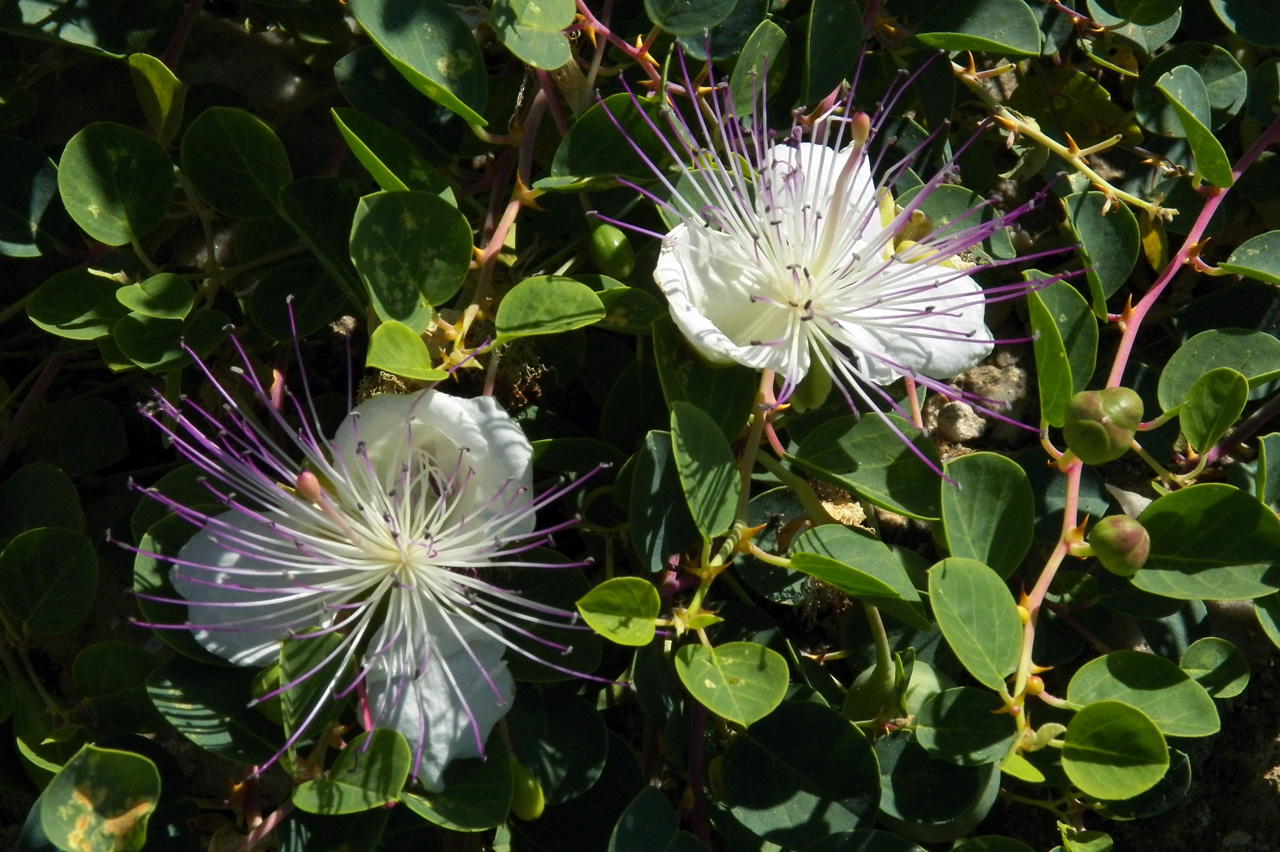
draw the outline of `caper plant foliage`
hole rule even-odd
[[[1157,834],[1191,785],[1183,738],[1212,737],[1250,677],[1246,654],[1210,629],[1215,601],[1250,601],[1262,632],[1280,646],[1280,218],[1280,19],[1264,5],[1215,0],[790,0],[551,0],[465,5],[429,0],[97,4],[18,1],[0,23],[0,263],[0,720],[9,750],[2,779],[22,850],[326,849],[356,837],[361,849],[658,850],[838,850],[1100,848],[1134,830]],[[1225,826],[1177,842],[1216,848]]]

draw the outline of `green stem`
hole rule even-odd
[[[790,472],[777,460],[766,454],[759,456],[758,460],[761,466],[778,478],[784,485],[794,493],[815,526],[826,524],[837,523],[827,510],[814,490],[804,478]]]
[[[12,304],[0,311],[0,325],[4,324],[24,311],[33,294],[28,294]]]

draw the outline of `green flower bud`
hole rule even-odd
[[[1136,573],[1146,563],[1150,549],[1150,538],[1144,527],[1135,520],[1123,515],[1114,515],[1102,519],[1089,531],[1088,542],[1095,555],[1106,569],[1116,575],[1127,577]]]
[[[591,231],[589,238],[589,250],[594,263],[602,274],[620,280],[625,280],[634,269],[635,255],[634,250],[626,234],[615,226],[604,223],[597,223]]]
[[[1129,388],[1113,387],[1098,391],[1087,391],[1076,394],[1069,402],[1063,432],[1068,447],[1086,464],[1097,465],[1120,458],[1129,449],[1136,431],[1142,420],[1143,406],[1140,397]]]
[[[827,368],[815,359],[810,365],[808,372],[798,384],[789,400],[797,412],[803,412],[807,410],[820,407],[826,400],[833,387],[833,381]]]
[[[514,785],[513,797],[511,804],[511,813],[521,820],[530,821],[538,819],[545,809],[545,796],[539,783],[524,765],[511,755],[510,760]]]

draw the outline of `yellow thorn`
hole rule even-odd
[[[516,180],[516,188],[513,194],[522,206],[528,207],[541,212],[546,212],[536,202],[537,198],[544,194],[543,190],[535,189],[531,189],[525,186],[521,177],[517,173]]]

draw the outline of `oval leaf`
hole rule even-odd
[[[838,417],[819,426],[803,439],[796,454],[787,457],[818,478],[857,493],[876,505],[913,518],[936,520],[941,517],[941,465],[935,445],[905,420],[894,415],[877,416],[872,415],[856,420],[852,417]],[[907,447],[900,435],[906,435],[915,451]],[[934,469],[922,462],[921,457],[929,460]]]
[[[0,598],[10,613],[29,630],[45,635],[61,633],[73,628],[89,613],[96,592],[98,568],[97,557],[91,541],[81,533],[66,528],[44,527],[25,532],[13,539],[0,554]]]
[[[957,687],[942,691],[925,702],[916,718],[915,734],[918,742],[932,757],[961,765],[982,765],[1002,760],[1008,753],[1017,735],[1015,719],[1005,711],[1005,702],[991,692],[971,687]]]
[[[1201,453],[1205,452],[1220,440],[1237,420],[1247,403],[1249,392],[1248,380],[1240,372],[1228,367],[1220,367],[1205,373],[1188,390],[1186,399],[1179,411],[1180,427],[1191,449]]]
[[[1086,706],[1072,717],[1064,737],[1065,743],[1061,751],[1062,765],[1070,780],[1086,794],[1101,799],[1128,799],[1152,787],[1165,775],[1169,762],[1168,749],[1156,725],[1139,710],[1119,701],[1101,701]]]
[[[1211,482],[1176,491],[1156,499],[1137,519],[1149,532],[1151,542],[1149,559],[1132,579],[1133,585],[1147,592],[1182,600],[1242,600],[1268,595],[1280,588],[1280,519],[1257,499],[1228,485]]]
[[[869,742],[859,729],[835,711],[816,703],[788,701],[731,741],[725,751],[723,769],[725,797],[735,818],[758,836],[793,849],[805,849],[832,832],[870,827],[875,819],[880,796],[877,762]]]
[[[677,402],[671,408],[671,429],[673,454],[687,503],[696,526],[707,541],[728,530],[735,520],[742,484],[733,453],[715,420],[699,407],[687,402]]]
[[[181,149],[183,171],[205,201],[224,214],[236,218],[247,218],[276,213],[279,190],[293,180],[288,154],[273,130],[257,117],[244,110],[224,107],[211,107],[200,114],[183,135]]]
[[[653,584],[642,579],[631,577],[616,577],[602,583],[577,602],[576,606],[586,622],[598,633],[619,644],[631,646],[644,646],[652,640],[656,628],[654,622],[661,610],[661,598]]]
[[[527,336],[554,334],[593,324],[604,318],[605,312],[599,297],[587,286],[570,277],[553,275],[529,278],[519,283],[503,297],[496,314],[497,342],[501,343]]]
[[[1250,679],[1249,665],[1243,654],[1229,641],[1216,637],[1205,637],[1193,643],[1183,654],[1178,666],[1191,677],[1214,698],[1222,699],[1234,697],[1244,691]]]
[[[948,558],[929,569],[929,594],[935,617],[947,642],[965,667],[980,683],[996,691],[1005,690],[1004,679],[1016,669],[1021,654],[1023,629],[1016,605],[1003,580],[989,567],[972,559]]]
[[[294,790],[292,800],[299,809],[312,813],[332,815],[355,813],[386,805],[396,801],[408,777],[412,760],[410,748],[402,735],[392,730],[377,729],[361,734],[347,745],[324,778],[304,782]]]
[[[450,6],[441,0],[418,0],[408,5],[392,0],[352,0],[346,6],[364,31],[405,79],[419,92],[462,117],[468,123],[483,126],[488,124],[481,114],[487,100],[487,78],[484,59],[471,29]]]
[[[161,790],[160,774],[152,761],[137,754],[86,745],[58,773],[40,797],[40,824],[47,838],[60,849],[100,852],[135,852],[145,846],[147,824],[158,803]]]
[[[1211,698],[1190,676],[1171,661],[1153,654],[1134,651],[1116,651],[1091,661],[1080,668],[1070,681],[1066,698],[1073,703],[1083,705],[1101,701],[1121,701],[1140,710],[1167,736],[1196,737],[1213,735],[1221,728],[1218,713]]]
[[[380,192],[361,198],[355,214],[350,237],[350,258],[369,292],[379,317],[384,320],[398,320],[418,332],[424,331],[432,316],[427,306],[440,305],[455,294],[465,279],[472,258],[472,240],[470,226],[458,209],[434,193],[411,191],[407,192]]]
[[[429,351],[420,334],[401,322],[389,320],[380,324],[374,331],[371,337],[366,357],[366,367],[380,369],[392,374],[421,381],[438,381],[447,377],[448,371],[433,368]]]
[[[58,166],[58,188],[67,211],[75,222],[92,238],[108,245],[119,246],[146,235],[161,224],[169,208],[173,192],[173,165],[164,149],[152,138],[134,129],[111,122],[99,122],[86,126],[67,142]]]
[[[700,644],[682,646],[675,656],[675,668],[680,679],[693,697],[717,715],[746,727],[770,714],[782,701],[788,685],[788,667],[781,655],[759,644],[748,642],[732,642],[711,649]]]
[[[1019,465],[1006,457],[986,452],[979,452],[957,458],[947,463],[943,473],[956,484],[942,489],[942,513],[945,544],[953,556],[969,558],[987,565],[1003,578],[1007,578],[1018,568],[1031,545],[1034,527],[1034,498],[1029,481]]]

